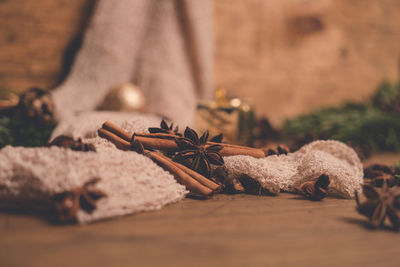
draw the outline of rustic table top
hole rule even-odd
[[[143,213],[100,222],[85,226],[70,225],[66,226],[53,225],[43,218],[30,215],[0,213],[0,266],[224,266],[347,266],[400,266],[400,233],[393,232],[389,229],[371,230],[366,219],[355,211],[355,200],[327,198],[320,202],[306,201],[298,195],[283,193],[276,197],[245,195],[218,195],[207,201],[188,199],[168,206],[158,211]]]

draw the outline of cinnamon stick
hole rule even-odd
[[[133,143],[136,139],[137,140],[142,143],[145,148],[160,150],[167,151],[176,151],[178,148],[177,144],[175,143],[174,139],[166,139],[149,137],[145,137],[142,135],[137,135],[135,132],[132,137],[130,141]]]
[[[121,138],[115,134],[105,129],[101,128],[98,131],[98,135],[110,141],[115,144],[116,147],[122,150],[129,150],[130,148],[130,143],[125,140]]]
[[[191,176],[199,182],[205,186],[213,190],[213,191],[217,191],[220,190],[221,186],[210,180],[205,177],[199,173],[179,163],[173,161],[168,158],[167,159],[169,160],[180,169],[185,172]]]
[[[222,145],[223,147],[220,151],[221,156],[227,156],[242,155],[246,155],[251,156],[257,158],[264,158],[265,156],[264,152],[260,149],[243,146],[233,145],[231,144],[221,143],[207,142],[207,145],[216,145],[214,144]]]
[[[144,137],[148,138],[152,138],[169,139],[174,140],[177,136],[172,134],[164,133],[135,133],[136,136]]]
[[[138,133],[131,135],[119,127],[112,123],[107,121],[103,124],[103,128],[108,130],[117,135],[123,139],[129,142],[133,143],[134,140],[137,140],[141,142],[145,148],[150,149],[162,150],[171,151],[175,151],[179,148],[175,142],[176,136],[171,134],[159,133],[148,134]],[[207,142],[207,145],[213,145],[217,144],[223,146],[223,147],[220,151],[221,156],[246,155],[251,156],[257,158],[264,158],[265,156],[263,150],[255,148],[248,147],[229,144],[223,143]]]
[[[187,173],[180,168],[168,158],[157,152],[145,150],[145,154],[147,155],[163,168],[172,173],[178,182],[186,186],[188,190],[193,193],[208,196],[212,194],[213,190],[209,188],[202,184]]]
[[[107,121],[104,124],[103,122],[102,128],[107,130],[115,134],[125,140],[129,142],[131,141],[132,135],[131,135],[125,131],[121,128],[111,122]]]

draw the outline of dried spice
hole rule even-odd
[[[76,151],[88,152],[89,151],[96,151],[96,150],[93,144],[89,144],[83,143],[81,138],[80,137],[77,141],[72,138],[64,135],[60,135],[53,140],[47,145],[50,146],[56,146],[66,148]]]
[[[370,164],[364,168],[364,177],[367,178],[372,178],[370,179],[386,174],[393,174],[394,169],[391,167],[387,165],[381,164]]]
[[[108,196],[101,191],[91,188],[101,179],[97,178],[94,178],[84,183],[82,187],[77,187],[70,191],[60,193],[53,196],[55,203],[55,207],[59,222],[72,222],[76,221],[77,211],[82,210],[90,214],[96,209],[96,203],[99,199]]]
[[[48,124],[53,124],[55,120],[54,117],[54,105],[51,94],[47,91],[39,88],[32,88],[22,94],[20,98],[19,106],[22,111],[26,113],[28,117],[36,119],[41,122]]]
[[[220,185],[221,185],[221,192],[225,193],[230,194],[244,193],[246,191],[242,184],[241,183],[238,178],[230,178],[228,177],[228,173],[225,167],[221,166],[214,169],[213,174],[211,180]]]
[[[263,149],[265,156],[275,155],[288,154],[290,151],[289,147],[287,145],[283,144],[275,145],[277,144],[272,144]]]
[[[216,183],[220,185],[222,188],[222,190],[225,190],[227,183],[228,177],[228,173],[225,167],[221,166],[214,168],[213,173],[211,179],[212,180]]]
[[[326,197],[328,193],[327,190],[330,183],[329,175],[323,174],[317,179],[318,180],[305,182],[295,189],[297,192],[303,194],[306,198],[314,201],[318,201],[321,200]]]
[[[385,184],[389,187],[399,186],[399,182],[397,178],[396,179],[393,175],[383,174],[385,175],[378,176],[372,179],[370,184],[376,187],[383,187],[384,183]]]
[[[256,195],[261,195],[266,194],[269,192],[265,190],[264,190],[259,182],[253,178],[247,175],[243,174],[238,179],[241,184],[245,190],[246,193]]]
[[[273,183],[265,184],[262,187],[261,183],[249,175],[243,174],[237,179],[245,190],[245,193],[256,195],[275,195],[279,194],[280,190],[279,186],[275,184],[275,186]]]
[[[167,122],[163,119],[160,124],[160,128],[154,127],[147,128],[150,133],[163,133],[175,135],[179,136],[183,136],[179,133],[178,134],[179,129],[177,125],[174,129],[174,124],[172,123],[168,126]]]
[[[140,154],[144,154],[144,148],[141,142],[137,140],[133,140],[135,141],[131,143],[131,150],[136,152]]]
[[[221,133],[213,137],[208,141],[212,142],[217,143],[222,143],[223,138],[223,134]]]
[[[369,218],[373,227],[376,228],[384,225],[386,217],[388,217],[392,225],[394,230],[399,230],[400,224],[399,212],[400,210],[400,189],[397,187],[389,188],[385,182],[382,188],[374,187],[370,185],[363,185],[363,194],[367,199],[364,203],[360,203],[357,191],[355,195],[356,196],[357,210],[359,213]]]
[[[207,145],[207,141],[209,136],[208,130],[199,138],[197,133],[193,130],[191,128],[187,127],[184,133],[184,137],[176,138],[175,141],[178,147],[178,151],[175,156],[175,160],[196,171],[208,178],[211,176],[211,164],[219,166],[223,165],[224,161],[222,157],[219,152],[224,146],[216,144],[211,145]]]
[[[238,193],[244,193],[246,191],[242,184],[241,183],[238,179],[229,179],[228,182],[226,189],[226,192],[229,193],[235,194]]]
[[[370,180],[369,183],[374,186],[378,187],[382,187],[385,182],[389,187],[398,186],[399,184],[399,180],[396,176],[400,173],[400,169],[396,166],[390,166],[382,164],[371,164],[364,168],[364,178],[368,180]]]

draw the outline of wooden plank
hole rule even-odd
[[[219,195],[208,201],[201,201],[188,199],[160,210],[93,224],[86,226],[53,226],[39,219],[26,216],[0,214],[0,266],[111,266],[218,266],[222,265],[235,266],[262,266],[269,265],[278,266],[366,266],[397,266],[400,259],[399,247],[400,235],[386,230],[376,231],[369,230],[363,217],[356,213],[354,200],[335,199],[329,198],[321,202],[310,202],[290,194],[282,194],[278,197],[263,197],[247,195],[239,195],[233,196]]]
[[[42,218],[19,214],[10,214],[0,213],[0,266],[178,266],[347,266],[398,266],[400,259],[400,234],[387,229],[371,230],[366,219],[355,211],[355,200],[327,198],[320,202],[313,202],[296,195],[284,193],[277,197],[244,195],[218,195],[207,201],[187,199],[157,211],[138,214],[82,226],[71,225],[63,226],[52,225]],[[386,162],[398,159],[399,154],[386,157],[379,155],[377,159],[386,158]]]

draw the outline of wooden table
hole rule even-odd
[[[148,212],[96,223],[85,226],[56,226],[41,218],[25,215],[0,213],[0,267],[20,266],[270,266],[400,266],[400,233],[393,232],[388,229],[371,230],[365,218],[355,212],[355,200],[328,198],[320,202],[307,201],[296,195],[283,193],[276,197],[244,195],[218,195],[207,201],[188,199],[166,207],[160,211]]]

